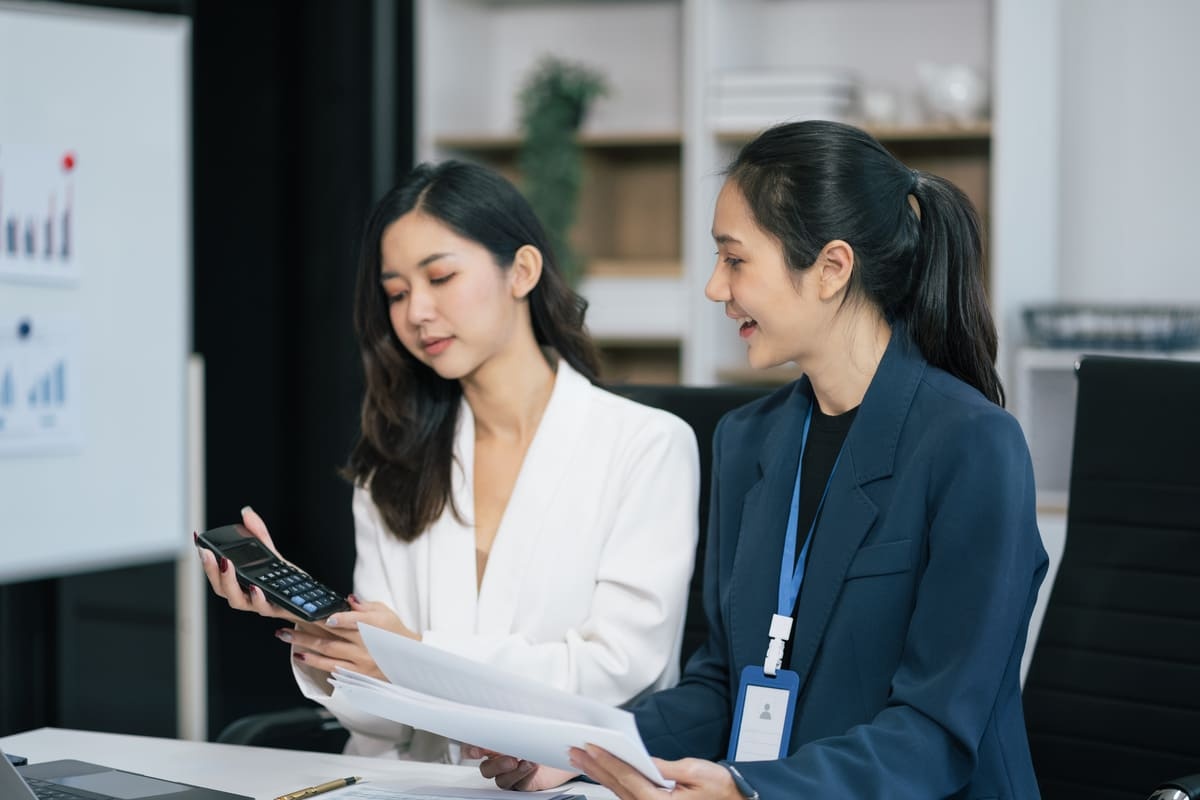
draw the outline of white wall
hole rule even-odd
[[[1192,233],[1200,218],[1200,158],[1196,144],[1200,126],[1200,50],[1195,43],[1200,31],[1200,3],[1195,0],[1062,0],[1060,219],[1059,256],[1061,264],[1059,282],[1062,299],[1086,301],[1200,303],[1200,269]]]

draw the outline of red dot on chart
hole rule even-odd
[[[71,152],[67,152],[62,159],[62,166],[65,171],[72,171],[75,165],[75,155]]]

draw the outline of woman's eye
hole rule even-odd
[[[405,291],[403,292],[398,292],[387,296],[388,305],[403,301],[407,296],[407,292]]]
[[[732,269],[736,269],[744,261],[741,259],[733,256],[729,256],[724,259],[727,266],[728,266]]]
[[[435,278],[430,278],[430,283],[434,285],[441,285],[446,283],[457,273],[450,273],[443,276],[433,277]]]

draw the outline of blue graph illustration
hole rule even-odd
[[[32,408],[43,409],[62,406],[65,402],[66,396],[65,362],[60,360],[48,371],[37,379],[28,394],[28,405]]]
[[[10,368],[5,370],[3,377],[0,381],[0,408],[8,408],[13,405],[15,392],[14,385],[15,381],[12,369]]]

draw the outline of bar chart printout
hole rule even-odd
[[[79,280],[80,273],[75,244],[75,194],[78,160],[74,150],[43,145],[22,145],[0,142],[0,280],[71,285]]]
[[[79,349],[78,322],[65,315],[23,315],[0,314],[0,457],[71,452],[82,446],[78,359]]]

